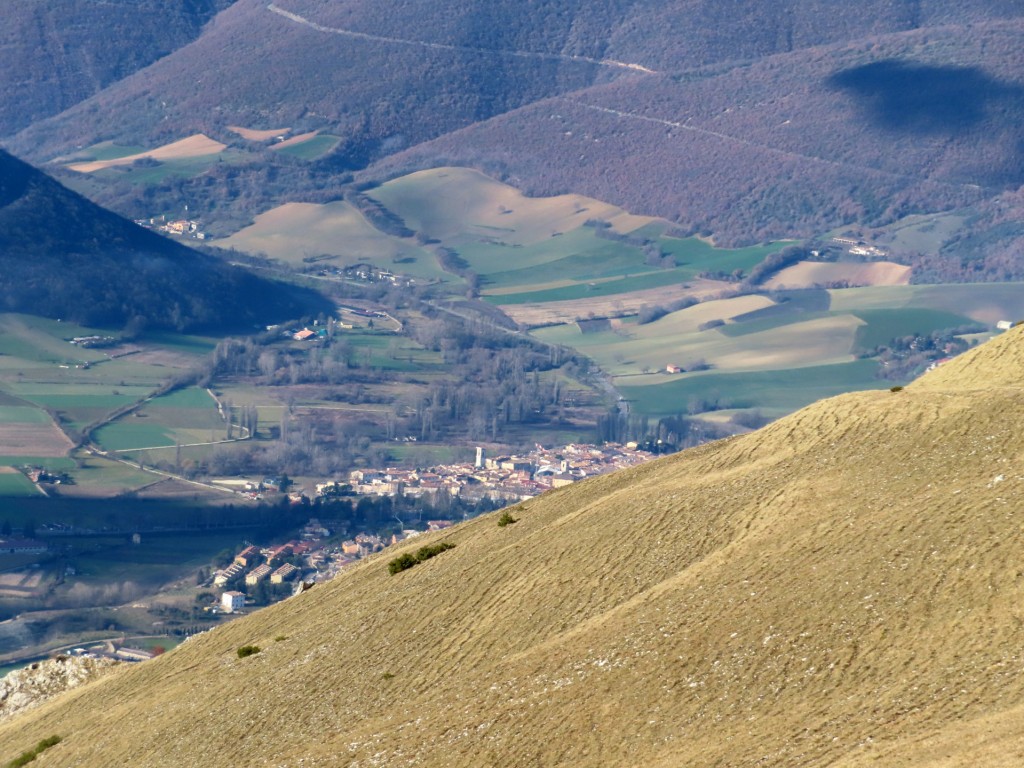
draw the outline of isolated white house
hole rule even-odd
[[[245,594],[237,591],[228,591],[223,593],[222,598],[222,606],[225,611],[232,612],[244,608]]]

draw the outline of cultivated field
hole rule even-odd
[[[471,271],[479,277],[481,296],[544,341],[572,347],[596,361],[621,389],[650,391],[633,407],[652,415],[677,413],[681,395],[684,400],[706,388],[743,393],[744,408],[764,408],[779,413],[844,389],[883,386],[874,376],[875,364],[853,359],[896,338],[1024,317],[1024,292],[1012,285],[909,286],[911,268],[887,261],[867,263],[800,263],[775,274],[764,288],[783,292],[777,302],[764,296],[727,297],[738,290],[736,280],[788,243],[781,242],[740,249],[720,249],[701,239],[672,237],[668,221],[629,215],[617,207],[577,195],[533,199],[474,170],[442,167],[397,178],[367,192],[423,239],[438,241],[424,248],[380,234],[368,221],[340,203],[329,206],[286,206],[260,218],[254,226],[222,242],[296,261],[315,258],[316,251],[332,256],[330,265],[363,260],[413,275],[430,247],[449,249],[457,258],[449,269]],[[905,219],[897,228],[906,242],[952,225],[952,218]],[[643,326],[629,320],[629,316],[692,297],[704,302]],[[603,317],[621,318],[601,333],[581,333],[575,321]],[[821,290],[813,286],[840,283],[865,286],[860,288]],[[690,369],[690,373],[665,374],[668,365]],[[652,246],[669,259],[650,257]],[[414,248],[415,256],[403,256],[402,248]],[[340,232],[356,234],[341,242]],[[440,268],[432,253],[429,266]],[[610,223],[607,231],[594,222]]]
[[[33,496],[38,495],[40,492],[26,476],[17,470],[11,467],[0,466],[0,497]]]
[[[411,242],[385,234],[371,225],[359,211],[345,201],[324,204],[288,203],[258,216],[253,224],[227,238],[215,241],[216,246],[232,248],[251,254],[262,254],[296,267],[311,263],[342,267],[367,262],[378,267],[425,279],[441,278],[445,276],[432,254]]]
[[[502,304],[500,295],[491,297],[510,318],[527,327],[539,327],[573,322],[590,317],[603,317],[634,314],[645,306],[668,305],[677,300],[691,296],[702,300],[733,291],[735,287],[725,282],[699,279],[684,283],[656,288],[651,288],[625,293],[562,301],[528,302],[513,304]]]
[[[1013,505],[1024,471],[1019,383],[1024,335],[1018,330],[1000,346],[956,362],[900,392],[863,392],[821,402],[759,431],[546,494],[509,510],[517,523],[500,528],[491,514],[365,560],[328,584],[195,638],[153,662],[137,665],[0,726],[0,739],[15,753],[56,732],[64,739],[44,760],[58,766],[163,765],[169,753],[180,764],[366,765],[407,763],[452,768],[507,764],[599,768],[695,766],[976,766],[1011,768],[1020,764],[1024,681],[1018,673],[1020,586],[1015,575],[1024,550]],[[455,547],[401,574],[388,574],[389,559],[441,541]],[[196,717],[229,701],[234,718]],[[260,650],[246,659],[236,651],[247,644]],[[136,553],[125,551],[125,577]],[[257,687],[264,696],[237,696]]]
[[[197,388],[189,388],[147,401],[143,406],[100,429],[94,435],[96,442],[105,450],[116,453],[128,453],[143,449],[173,447],[177,444],[189,444],[219,441],[226,438],[224,421],[219,414],[214,399],[204,390]]]
[[[622,328],[607,333],[582,335],[576,340],[568,336],[569,331],[536,332],[538,337],[554,342],[570,344],[594,359],[620,383],[627,383],[622,377],[628,376],[630,385],[663,383],[666,365],[692,366],[700,361],[720,371],[744,371],[789,369],[851,361],[857,330],[864,322],[852,315],[841,315],[788,324],[780,328],[733,337],[727,336],[716,328],[699,332],[695,318],[671,318],[669,324],[661,321],[638,327]]]
[[[41,411],[28,408],[18,410],[23,411],[23,415],[10,415],[11,408],[0,408],[0,456],[13,457],[58,457],[65,456],[73,445],[66,435]]]
[[[267,141],[276,137],[286,135],[290,132],[290,128],[260,130],[247,128],[239,126],[227,126],[227,129],[249,141],[262,142]]]
[[[522,246],[541,242],[554,235],[576,229],[589,219],[608,221],[616,232],[627,233],[658,220],[650,217],[634,216],[615,206],[575,194],[546,198],[529,198],[514,188],[490,178],[475,170],[463,168],[441,168],[414,173],[388,182],[368,193],[404,220],[410,228],[445,242],[465,238],[491,239]]]
[[[301,142],[286,145],[282,144],[272,148],[280,153],[308,161],[317,159],[327,154],[340,143],[341,137],[329,134],[315,134]]]
[[[228,147],[202,134],[197,134],[154,149],[134,154],[82,163],[70,163],[67,168],[82,173],[90,173],[118,166],[129,165],[138,160],[146,158],[158,161],[169,161],[189,159],[219,154]]]
[[[184,373],[211,349],[212,341],[201,337],[155,335],[145,340],[104,348],[85,348],[68,343],[71,337],[116,334],[113,330],[87,328],[64,322],[24,315],[0,314],[0,466],[38,465],[72,474],[75,484],[60,486],[61,494],[79,497],[109,496],[150,484],[160,477],[80,451],[73,457],[68,456],[73,444],[67,433],[75,436],[119,410],[144,399],[174,376]],[[143,441],[160,440],[152,444],[173,446],[176,439],[208,440],[217,411],[212,399],[201,389],[197,397],[187,391],[162,399],[139,417],[127,416],[129,427],[116,422],[109,433],[99,430],[118,447],[139,447]],[[5,475],[0,485],[0,495],[26,488],[15,476]],[[223,437],[221,424],[213,434]]]
[[[772,289],[801,289],[841,282],[854,286],[871,286],[904,285],[910,284],[911,267],[890,262],[850,263],[801,262],[781,271],[765,283],[766,287]]]
[[[665,220],[631,215],[615,206],[575,194],[533,199],[476,171],[460,168],[443,168],[411,174],[384,184],[368,193],[404,221],[408,227],[454,251],[481,280],[482,292],[493,304],[506,305],[547,303],[618,296],[695,279],[702,272],[748,270],[782,244],[732,250],[716,249],[704,241],[666,236],[672,225]],[[642,248],[643,243],[656,244],[663,255],[675,260],[676,268],[650,262]]]
[[[670,314],[644,326],[628,320],[613,321],[608,331],[583,334],[573,322],[536,329],[531,333],[546,342],[573,347],[598,362],[638,412],[667,416],[685,410],[695,400],[719,407],[757,409],[778,415],[823,397],[854,389],[890,386],[895,382],[877,379],[878,363],[853,357],[890,343],[895,338],[984,324],[992,328],[997,320],[1024,317],[1024,293],[1018,285],[980,285],[884,286],[780,294],[780,303],[755,295],[709,301]],[[699,363],[711,369],[671,375],[664,371],[669,364],[690,368]],[[537,321],[545,317],[544,305],[537,306],[535,315],[519,315],[516,319]],[[726,324],[700,330],[704,323],[721,320]],[[988,339],[989,333],[970,337],[969,341]]]
[[[985,283],[981,284],[917,285],[851,289],[830,291],[832,309],[839,311],[859,309],[899,309],[912,307],[933,309],[956,313],[982,323],[993,325],[1001,320],[1013,320],[1024,318],[1024,283]]]
[[[278,150],[293,147],[307,142],[318,136],[319,131],[312,131],[288,138],[275,144],[271,149]]]

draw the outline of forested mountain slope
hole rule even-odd
[[[1024,228],[1013,221],[1020,204],[1002,197],[1024,185],[1024,68],[1024,6],[1014,0],[875,0],[854,4],[832,0],[718,3],[711,0],[541,0],[526,7],[508,0],[461,0],[441,6],[420,0],[383,4],[353,0],[238,0],[207,25],[198,39],[52,118],[38,121],[6,141],[22,155],[42,163],[103,141],[147,149],[201,132],[240,151],[194,171],[169,169],[156,181],[162,202],[175,195],[202,201],[240,221],[287,199],[311,199],[311,191],[329,189],[348,171],[365,169],[370,181],[429,166],[470,164],[537,195],[577,191],[641,213],[665,216],[728,245],[811,235],[846,225],[885,225],[904,215],[973,207],[963,243],[949,252],[960,266],[932,265],[921,273],[977,273],[987,279],[1019,278],[1024,267],[1008,267],[1024,242]],[[237,128],[321,133],[333,151],[307,164],[240,137]],[[113,172],[96,183],[100,198],[138,214],[146,199]]]
[[[347,139],[340,151],[356,164],[554,94],[567,93],[597,82],[656,71],[672,73],[723,62],[747,61],[824,44],[937,25],[957,25],[1024,15],[1019,3],[969,0],[959,3],[875,0],[853,5],[836,0],[722,3],[705,0],[604,0],[595,4],[573,0],[547,0],[525,7],[509,0],[463,0],[441,6],[421,0],[382,4],[350,0],[329,3],[324,0],[239,0],[208,27],[200,39],[60,116],[28,131],[14,146],[36,158],[103,139],[125,139],[141,144],[236,124],[275,128],[300,122],[335,132]]]
[[[1015,766],[1024,747],[1024,662],[1020,641],[1024,548],[1019,510],[1024,487],[1024,413],[1019,375],[1024,365],[1024,328],[1016,328],[901,391],[868,392],[824,400],[755,432],[547,494],[510,510],[516,522],[500,528],[492,514],[364,561],[325,585],[189,641],[161,658],[112,675],[0,726],[2,753],[15,755],[54,734],[63,740],[44,754],[47,766],[226,764],[290,766],[681,766]],[[413,568],[390,575],[387,561],[425,543],[456,545]],[[237,651],[247,644],[258,649],[243,659]]]
[[[752,64],[678,75],[660,74],[597,86],[537,104],[451,134],[381,162],[370,174],[380,176],[436,163],[479,164],[535,195],[572,189],[640,211],[676,219],[730,244],[812,233],[848,223],[882,224],[912,212],[944,210],[983,201],[1024,184],[1024,76],[1019,55],[1024,37],[1024,21],[1012,21],[907,32],[765,58]]]
[[[12,133],[36,121],[60,112],[195,39],[212,16],[230,4],[231,0],[110,0],[101,3],[87,0],[13,0],[3,5],[0,29],[0,136]]]
[[[260,278],[160,236],[99,207],[7,153],[0,151],[0,311],[14,311],[68,319],[89,324],[118,325],[134,320],[134,326],[183,330],[226,328],[251,328],[255,325],[319,312],[325,302],[313,293],[299,291]]]

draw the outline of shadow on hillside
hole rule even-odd
[[[1024,176],[1024,132],[1020,129],[1024,119],[1024,87],[996,79],[979,67],[937,66],[897,60],[886,60],[835,72],[825,81],[828,88],[848,93],[865,112],[868,119],[875,127],[916,136],[942,136],[962,139],[970,135],[980,143],[974,148],[981,160],[997,145],[1001,148],[1002,175]]]
[[[1002,82],[975,67],[933,66],[888,60],[843,70],[832,74],[825,83],[831,88],[849,92],[865,107],[874,122],[883,128],[926,134],[957,135],[969,130],[996,113],[1017,114],[1024,110],[1024,88]]]

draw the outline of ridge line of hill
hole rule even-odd
[[[288,20],[320,32],[339,35],[367,41],[420,47],[436,50],[526,58],[536,58],[547,60],[581,63],[626,70],[647,74],[657,74],[657,72],[642,65],[609,59],[600,59],[584,56],[542,52],[457,45],[399,38],[355,31],[322,25],[280,7],[274,3],[269,3],[266,9]]]

